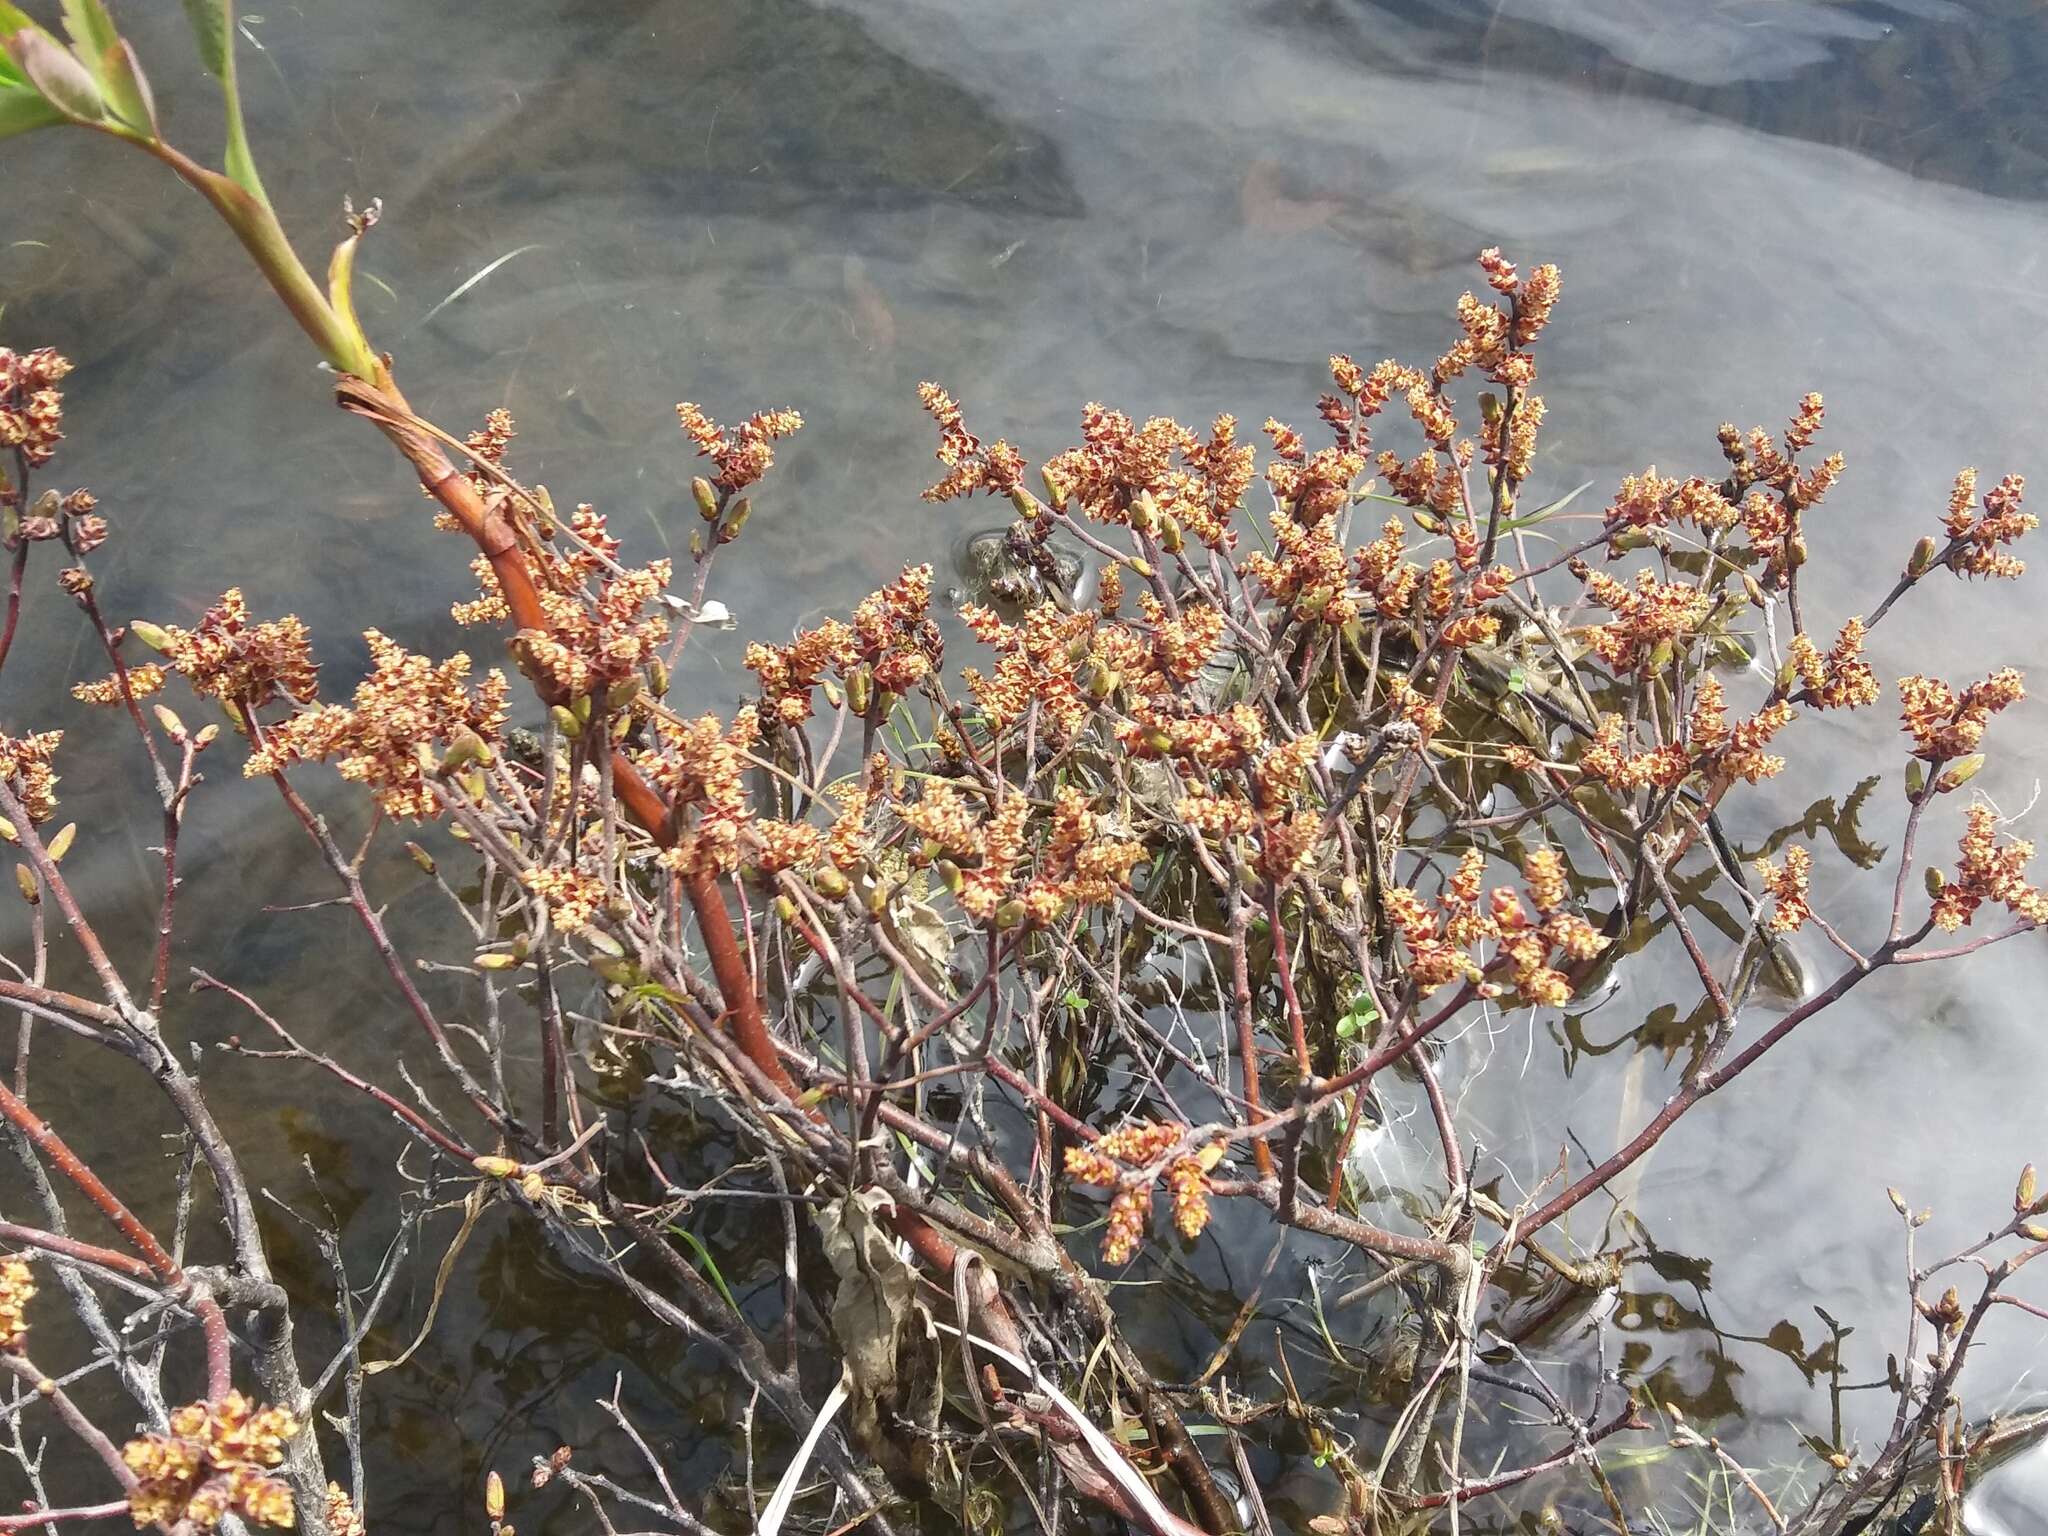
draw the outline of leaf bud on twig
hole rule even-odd
[[[1985,762],[1985,754],[1973,753],[1961,759],[1936,781],[1937,792],[1947,793],[1962,786],[1979,773]]]
[[[734,505],[729,515],[717,531],[716,537],[719,544],[729,544],[739,536],[752,511],[751,498],[741,497]]]
[[[700,476],[691,480],[691,491],[701,517],[707,522],[715,522],[719,515],[718,492],[708,479]]]

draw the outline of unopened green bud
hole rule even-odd
[[[669,668],[663,660],[657,657],[650,661],[648,671],[649,683],[656,698],[664,698],[669,688],[670,678]]]
[[[700,476],[691,480],[691,491],[701,517],[707,522],[715,522],[719,515],[719,501],[716,489],[708,479]]]
[[[1088,694],[1096,700],[1106,699],[1113,693],[1119,682],[1118,674],[1098,658],[1092,658],[1082,669],[1081,681]]]
[[[1939,899],[1946,886],[1946,878],[1942,870],[1931,866],[1924,872],[1923,883],[1929,898]]]
[[[863,717],[867,715],[872,696],[871,675],[866,667],[857,667],[847,675],[847,693],[848,701],[855,715]]]
[[[18,864],[15,867],[15,879],[22,898],[31,905],[40,904],[40,888],[36,875],[28,865]]]
[[[131,621],[127,627],[129,632],[151,649],[160,653],[165,651],[171,638],[166,630],[151,622],[139,619]]]
[[[632,675],[615,682],[607,689],[606,708],[615,711],[624,709],[638,697],[645,686],[642,678],[637,675]]]
[[[193,737],[193,743],[195,750],[205,750],[219,735],[219,726],[215,723],[209,722]]]
[[[416,865],[426,874],[430,876],[436,874],[437,866],[431,854],[416,842],[407,841],[405,847]]]
[[[1909,800],[1917,799],[1925,789],[1925,770],[1923,765],[1917,758],[1909,760],[1905,775],[1905,787]]]
[[[550,707],[549,715],[556,728],[566,737],[573,740],[582,736],[583,724],[569,708],[559,705]]]
[[[741,497],[733,506],[725,521],[717,530],[717,541],[721,544],[730,543],[738,537],[752,511],[751,498]]]
[[[488,971],[502,971],[516,968],[521,962],[519,957],[510,953],[494,952],[477,955],[473,962],[476,968]]]
[[[1923,536],[1916,544],[1909,558],[1906,570],[1907,577],[1916,579],[1924,574],[1933,566],[1938,550],[1937,541],[1930,536]]]
[[[958,897],[964,883],[964,876],[959,866],[950,859],[942,858],[935,862],[934,868],[943,886],[950,893]]]
[[[1009,494],[1013,507],[1019,517],[1026,520],[1034,520],[1038,513],[1038,505],[1030,493],[1020,484],[1012,489]]]
[[[798,910],[793,899],[786,894],[777,896],[773,905],[777,917],[786,924],[792,924],[796,921]]]
[[[1178,519],[1169,514],[1163,514],[1161,519],[1160,536],[1161,548],[1168,554],[1178,554],[1184,547],[1183,531]]]
[[[68,822],[48,841],[46,850],[53,863],[60,862],[73,844],[77,829],[75,822]]]
[[[1142,579],[1150,581],[1155,574],[1154,567],[1147,561],[1142,558],[1133,556],[1126,559],[1125,563],[1132,572]]]
[[[160,725],[174,742],[181,742],[186,739],[187,731],[180,717],[167,706],[161,704],[153,705],[153,711]]]
[[[1947,793],[1967,783],[1980,772],[1985,762],[1985,754],[1975,753],[1961,759],[1941,776],[1936,786],[1939,793]]]
[[[492,761],[491,749],[480,735],[467,726],[461,726],[451,733],[449,746],[442,758],[440,767],[443,773],[451,773],[473,763]]]
[[[1012,929],[1020,925],[1027,917],[1027,909],[1023,901],[1015,898],[1001,904],[997,909],[995,915],[996,927],[1005,930]]]
[[[1157,503],[1150,490],[1141,490],[1130,506],[1130,523],[1139,533],[1150,534],[1158,529],[1160,514]]]
[[[1056,510],[1064,510],[1067,498],[1066,491],[1050,467],[1041,467],[1041,479],[1049,504]]]
[[[623,957],[625,951],[618,941],[600,929],[587,927],[581,933],[586,944],[595,951],[613,958]]]
[[[820,867],[814,874],[811,882],[820,894],[832,900],[841,899],[849,892],[850,886],[846,876],[834,866],[828,864]]]

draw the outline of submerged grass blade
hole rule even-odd
[[[846,1379],[843,1373],[819,1410],[801,1446],[782,1476],[756,1528],[756,1536],[778,1536],[797,1489],[815,1454],[818,1443],[835,1415],[849,1397]]]
[[[473,274],[449,293],[422,317],[411,329],[416,329],[429,323],[445,309],[487,279],[500,268],[518,256],[542,248],[537,242],[515,248],[495,259]]]

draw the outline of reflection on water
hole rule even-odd
[[[650,544],[688,538],[687,460],[669,405],[687,395],[719,415],[787,402],[810,420],[717,583],[741,630],[700,636],[689,693],[708,707],[738,697],[740,640],[849,603],[905,560],[936,557],[987,514],[919,503],[931,446],[913,386],[931,376],[1034,456],[1065,446],[1084,399],[1199,420],[1218,410],[1306,419],[1328,351],[1430,357],[1477,248],[1563,263],[1568,290],[1545,371],[1553,427],[1535,491],[1711,462],[1716,423],[1781,420],[1803,389],[1822,389],[1851,475],[1823,519],[1813,605],[1836,618],[1865,608],[1938,513],[1955,467],[2037,469],[2048,147],[2039,7],[2021,0],[1863,4],[1524,0],[1057,6],[954,0],[504,3],[486,25],[402,0],[267,7],[244,70],[274,195],[312,246],[345,192],[386,201],[360,293],[418,406],[454,426],[505,403],[521,420],[520,466]],[[116,612],[189,619],[230,579],[308,618],[337,677],[357,664],[351,636],[371,622],[422,648],[448,650],[467,557],[432,531],[400,473],[332,409],[296,335],[259,303],[227,238],[139,158],[66,136],[13,146],[0,278],[7,341],[54,344],[77,357],[68,474],[95,486],[124,530],[101,577]],[[1815,1308],[1851,1327],[1849,1379],[1869,1380],[1902,1326],[1890,1183],[1938,1209],[1930,1241],[1968,1236],[2040,1144],[2010,1085],[2048,1081],[2038,946],[2010,946],[1967,968],[1866,988],[1661,1146],[1614,1224],[1634,1255],[1612,1307],[1627,1369],[1768,1466],[1803,1459],[1784,1422],[1825,1425],[1834,1335]],[[702,1392],[709,1373],[648,1353],[618,1302],[522,1244],[479,1240],[464,1259],[435,1342],[371,1392],[379,1497],[420,1529],[455,1525],[467,1483],[451,1470],[594,1440],[614,1371],[684,1477],[714,1478],[740,1406]],[[258,987],[305,1033],[370,1055],[411,1043],[337,918],[256,911],[309,898],[288,833],[246,789],[221,782],[199,804],[186,958]],[[1557,1152],[1531,1143],[1561,1102],[1596,1153],[1661,1103],[1682,1067],[1691,996],[1653,997],[1639,974],[1568,1039],[1513,1021],[1453,1048],[1451,1073],[1495,1063],[1468,1106],[1491,1151],[1524,1177]],[[354,1245],[374,1256],[392,1183],[374,1116],[323,1097],[319,1120],[241,1108],[284,1196],[307,1195],[294,1159],[313,1150]],[[1936,587],[1874,646],[1880,669],[1976,674],[2048,641],[2038,600]],[[1153,1309],[1143,1336],[1169,1362],[1203,1361],[1265,1258],[1225,1221],[1179,1271],[1186,1307]],[[1808,725],[1807,760],[1839,771],[1770,787],[1731,834],[1746,850],[1895,757],[1888,715]],[[82,636],[48,594],[0,705],[8,723],[64,724]],[[1855,849],[1896,843],[1901,805],[1881,787],[1817,869],[1816,894],[1851,933],[1880,921]],[[209,132],[174,8],[127,8],[182,133]],[[1976,1407],[1997,1406],[2047,1354],[2041,1324],[2006,1319],[1978,1368]],[[136,863],[106,834],[87,883],[147,928]],[[71,804],[110,806],[133,765],[75,757]],[[2001,759],[1979,783],[2008,808],[2032,791],[2023,753]],[[736,1254],[746,1223],[707,1209],[703,1240]],[[1997,728],[2048,747],[2040,711]],[[286,1246],[302,1285],[323,1284],[316,1254]],[[392,1353],[425,1314],[424,1293],[393,1328]],[[428,927],[432,905],[407,897],[394,917]]]

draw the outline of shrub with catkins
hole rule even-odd
[[[187,1522],[199,1530],[212,1530],[230,1513],[260,1525],[290,1528],[296,1519],[291,1489],[271,1472],[284,1458],[284,1445],[300,1431],[296,1419],[280,1407],[258,1407],[236,1391],[217,1401],[188,1404],[171,1412],[167,1433],[144,1435],[128,1442],[120,1454],[136,1480],[128,1498],[137,1525],[153,1524],[168,1532]]]
[[[17,1350],[22,1346],[28,1332],[27,1307],[37,1290],[30,1264],[20,1254],[0,1258],[0,1351]]]
[[[1810,923],[1854,959],[1818,1007],[1895,961],[1950,958],[2048,924],[2048,902],[1989,802],[1967,804],[1953,873],[1923,870],[1925,908],[1901,866],[1888,928],[1862,952],[1817,910],[1813,833],[1772,859],[1736,849],[1718,819],[1728,798],[1785,770],[1804,721],[1879,701],[1870,632],[1920,580],[2020,574],[2012,546],[2034,526],[2015,475],[1978,499],[1972,470],[1882,602],[1818,622],[1800,573],[1831,545],[1826,512],[1847,465],[1819,452],[1824,402],[1806,394],[1783,431],[1719,429],[1719,470],[1629,473],[1601,511],[1522,508],[1547,420],[1534,350],[1560,299],[1559,272],[1486,251],[1429,366],[1335,355],[1309,431],[1265,417],[1263,454],[1228,414],[1199,429],[1094,403],[1039,470],[935,383],[919,387],[943,471],[926,499],[1002,498],[1005,556],[1044,574],[1070,551],[1095,577],[1092,600],[1066,582],[958,613],[973,657],[949,671],[931,565],[911,564],[847,613],[745,648],[746,697],[682,713],[669,682],[720,551],[740,537],[797,412],[764,410],[725,428],[690,401],[676,411],[707,472],[691,483],[690,599],[675,594],[681,555],[634,564],[600,511],[519,483],[510,414],[496,410],[467,438],[416,429],[381,377],[343,395],[401,442],[451,530],[476,541],[475,590],[453,617],[500,629],[529,690],[459,654],[437,662],[369,630],[370,668],[345,701],[322,701],[310,634],[292,615],[260,621],[234,586],[192,627],[104,625],[89,559],[112,530],[88,492],[4,492],[9,549],[61,543],[60,585],[94,624],[113,670],[73,689],[141,725],[175,825],[210,733],[133,707],[177,680],[249,741],[244,772],[272,777],[397,975],[399,943],[296,783],[326,763],[390,818],[443,825],[479,867],[468,882],[415,842],[413,861],[462,907],[477,942],[464,973],[489,987],[489,1029],[444,1029],[416,989],[405,1000],[498,1143],[479,1153],[404,1094],[293,1042],[458,1171],[594,1247],[598,1268],[635,1287],[640,1250],[698,1272],[675,1247],[662,1101],[718,1102],[740,1176],[770,1162],[795,1211],[892,1205],[882,1253],[952,1296],[978,1272],[950,1232],[993,1253],[973,1322],[1025,1349],[1018,1314],[1054,1292],[1113,1334],[1116,1318],[1061,1247],[1060,1200],[1103,1201],[1101,1263],[1143,1263],[1159,1189],[1181,1239],[1206,1242],[1218,1199],[1454,1283],[1401,1288],[1453,1353],[1470,1337],[1441,1303],[1525,1260],[1578,1285],[1596,1266],[1557,1259],[1540,1236],[1791,1028],[1723,1060],[1764,950]],[[1427,1038],[1504,1009],[1567,1009],[1661,921],[1679,929],[1719,1019],[1652,1130],[1510,1213],[1484,1198]],[[228,1515],[288,1526],[294,1494],[277,1472],[298,1421],[231,1391],[223,1326],[209,1395],[119,1452],[138,1522],[208,1530]],[[2025,697],[2016,668],[1961,688],[1918,674],[1897,680],[1912,828],[1978,775],[1993,719]],[[1382,1214],[1343,1175],[1378,1073],[1400,1067],[1430,1088],[1443,1177]],[[63,359],[0,352],[0,420],[20,478],[55,450]],[[0,736],[0,771],[20,839],[55,811],[59,731]],[[862,1282],[792,1240],[793,1284],[818,1289],[811,1315],[853,1330]],[[634,1114],[656,1196],[589,1148],[597,1117]],[[1167,954],[1215,984],[1211,1013],[1173,991],[1167,1030],[1140,975]],[[22,1349],[29,1270],[0,1260],[0,1349]],[[527,1007],[541,1039],[537,1107],[502,1053]],[[1026,1158],[985,1134],[992,1094],[1037,1127]],[[77,1031],[159,1027],[122,993]],[[1989,911],[2012,921],[1947,951],[1914,948]],[[1331,1183],[1308,1187],[1303,1141],[1334,1135]],[[1711,893],[1732,944],[1713,956],[1693,927]],[[690,1323],[737,1341],[751,1324],[729,1304]],[[853,1391],[876,1351],[867,1336],[841,1341]],[[360,1514],[330,1487],[329,1529],[358,1533]],[[467,446],[464,466],[437,473],[425,443]],[[178,877],[167,856],[160,999]],[[20,883],[39,903],[60,846]],[[940,1077],[962,1084],[953,1109],[920,1086]],[[1200,1470],[1162,1451],[1197,1503]],[[620,1078],[600,1102],[581,1074]]]

